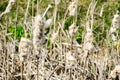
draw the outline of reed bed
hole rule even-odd
[[[0,64],[0,80],[120,80],[120,41],[119,37],[120,33],[119,29],[120,25],[119,6],[119,1],[111,0],[105,1],[97,0],[99,1],[93,0],[36,0],[4,0],[6,1],[1,1],[0,6]]]

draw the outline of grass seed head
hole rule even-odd
[[[69,14],[70,16],[74,16],[76,13],[77,3],[78,2],[74,1],[73,2],[72,1],[68,7]]]

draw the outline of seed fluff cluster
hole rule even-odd
[[[119,28],[120,24],[120,16],[118,14],[118,10],[117,12],[114,16],[113,20],[112,21],[112,25],[110,29],[110,32],[112,36],[112,40],[115,41],[117,40],[117,35],[116,37],[117,33],[117,29]]]
[[[75,67],[76,63],[76,58],[72,55],[71,51],[70,51],[66,53],[66,59],[67,67],[70,68]]]
[[[37,15],[35,18],[34,24],[33,27],[34,25],[33,36],[33,43],[34,51],[35,55],[38,55],[40,53],[41,47],[43,43],[43,36],[44,32],[43,34],[44,24],[44,19],[41,15]]]
[[[87,53],[92,51],[94,46],[93,45],[93,35],[92,30],[93,29],[89,28],[89,23],[87,23],[86,27],[87,25],[86,29],[86,33],[84,39],[83,50],[86,55],[89,54]]]
[[[71,2],[69,6],[68,7],[69,14],[70,16],[74,16],[76,13],[77,5],[77,1],[76,0],[72,2]]]
[[[19,49],[20,57],[20,61],[22,61],[23,62],[27,56],[28,54],[29,52],[30,54],[31,42],[29,39],[25,38],[22,37],[19,44]]]

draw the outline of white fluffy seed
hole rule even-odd
[[[73,2],[71,2],[68,8],[69,14],[70,16],[74,16],[76,14],[77,2],[75,1]]]

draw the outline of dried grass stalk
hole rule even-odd
[[[5,14],[9,13],[11,10],[16,1],[17,0],[9,0],[9,2],[4,12],[2,13],[1,13],[0,17],[1,17]]]

